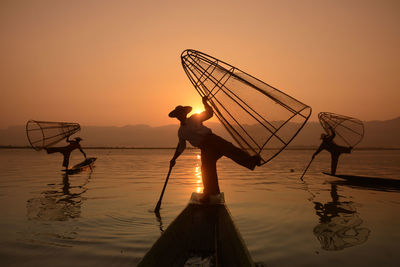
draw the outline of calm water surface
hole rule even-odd
[[[201,190],[199,150],[188,150],[181,156],[172,172],[163,201],[161,212],[162,220],[158,221],[152,212],[161,192],[173,150],[86,150],[88,156],[97,157],[96,166],[92,172],[88,171],[66,177],[61,172],[61,155],[51,155],[26,149],[0,149],[0,257],[2,266],[135,266],[141,258],[173,220],[186,205],[192,192]],[[397,266],[400,261],[400,190],[370,187],[355,186],[321,173],[328,170],[330,165],[328,153],[323,152],[314,160],[302,183],[299,178],[313,151],[286,150],[268,164],[251,172],[226,159],[219,160],[220,185],[235,223],[242,235],[254,260],[267,266]],[[350,155],[345,155],[340,159],[338,173],[373,176],[400,180],[400,151],[355,151]],[[72,155],[71,162],[78,163],[83,156],[78,152]]]

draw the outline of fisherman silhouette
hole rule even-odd
[[[187,117],[187,114],[191,112],[192,107],[188,106],[177,106],[174,110],[169,113],[169,117],[176,118],[180,121],[180,127],[178,131],[178,135],[179,141],[174,155],[170,162],[170,169],[174,166],[178,157],[179,157],[186,147],[186,140],[195,147],[200,148],[201,152],[201,162],[202,178],[204,190],[201,201],[206,202],[209,200],[210,195],[215,195],[220,193],[218,182],[216,163],[219,158],[225,156],[231,159],[235,162],[251,170],[254,170],[255,166],[260,166],[261,158],[259,155],[251,156],[245,151],[235,146],[231,143],[212,133],[211,129],[201,124],[213,116],[213,111],[207,102],[207,98],[205,95],[202,99],[205,110],[201,113]]]
[[[330,126],[329,129],[329,133],[327,134],[321,134],[322,143],[313,155],[312,158],[314,159],[316,155],[320,153],[324,149],[331,153],[331,175],[335,175],[338,163],[339,156],[343,153],[351,153],[352,147],[346,147],[337,145],[333,140],[334,139],[336,135],[334,131]]]
[[[74,138],[74,140],[69,140],[69,137],[67,137],[66,142],[70,143],[66,146],[62,147],[54,147],[46,148],[47,153],[50,154],[58,152],[62,154],[63,154],[64,157],[62,165],[63,166],[67,169],[66,170],[68,169],[70,155],[73,150],[78,149],[79,149],[86,159],[86,154],[82,149],[80,145],[80,141],[83,139],[79,137]]]

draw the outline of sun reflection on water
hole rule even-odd
[[[198,161],[197,162],[195,169],[196,188],[195,192],[200,193],[203,191],[202,180],[201,169],[200,164],[201,164],[200,160],[201,158],[200,154],[197,154],[196,157]]]

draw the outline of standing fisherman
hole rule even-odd
[[[231,159],[237,163],[251,170],[254,170],[255,166],[260,166],[261,158],[259,155],[251,156],[245,151],[236,147],[231,143],[212,133],[212,130],[203,125],[203,122],[209,119],[213,116],[213,111],[207,102],[207,98],[206,96],[201,99],[204,105],[205,111],[199,114],[195,114],[187,118],[187,114],[191,112],[192,107],[188,106],[177,106],[174,110],[169,113],[169,117],[176,118],[180,121],[180,126],[178,133],[179,142],[174,155],[170,162],[170,169],[174,166],[178,157],[179,157],[186,147],[186,140],[195,147],[200,148],[201,152],[201,162],[202,178],[204,189],[204,193],[202,199],[203,203],[208,201],[210,195],[215,195],[220,193],[218,182],[216,163],[219,158],[225,156]]]
[[[80,141],[83,139],[79,137],[74,138],[74,140],[69,140],[69,137],[67,137],[66,142],[70,143],[66,146],[62,147],[46,148],[47,153],[49,154],[58,152],[62,154],[63,154],[64,157],[62,167],[63,165],[66,169],[67,170],[68,168],[70,155],[73,150],[78,149],[79,149],[84,156],[86,160],[86,154],[82,149],[80,145]]]
[[[331,155],[331,175],[335,175],[338,163],[338,159],[341,154],[344,153],[351,153],[352,147],[346,147],[337,145],[333,140],[334,139],[336,135],[334,131],[330,126],[329,129],[329,134],[321,134],[322,143],[315,153],[313,154],[312,159],[323,150],[327,150]]]

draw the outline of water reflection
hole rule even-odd
[[[371,231],[368,228],[362,227],[363,220],[359,216],[356,210],[354,202],[348,201],[339,201],[339,196],[337,192],[337,185],[331,184],[330,194],[332,201],[328,202],[324,204],[319,202],[313,201],[316,214],[319,218],[319,224],[314,228],[313,232],[321,244],[321,248],[325,250],[340,250],[357,245],[359,245],[367,241]]]
[[[196,154],[197,162],[195,169],[196,185],[196,187],[195,192],[200,193],[203,191],[202,181],[201,164],[201,158],[200,154]]]
[[[202,177],[201,168],[201,158],[200,153],[196,153],[195,156],[197,160],[196,161],[196,166],[194,170],[194,176],[195,181],[194,183],[195,187],[193,191],[194,192],[198,193],[202,193],[203,191]],[[156,209],[155,214],[159,227],[160,231],[162,233],[164,232],[164,228],[162,218],[160,211],[161,210],[157,210]],[[151,212],[153,212],[152,209]]]
[[[91,170],[86,179],[85,179],[79,184],[75,175],[74,182],[78,183],[78,185],[71,185],[68,174],[62,174],[62,184],[49,184],[47,188],[37,197],[29,199],[27,202],[27,214],[28,220],[49,221],[66,221],[66,220],[80,217],[81,213],[81,208],[83,197],[82,195],[88,190],[86,186],[90,180],[92,174]]]
[[[161,215],[159,211],[155,211],[156,218],[159,224],[159,228],[161,233],[162,233],[164,232],[162,219]]]

